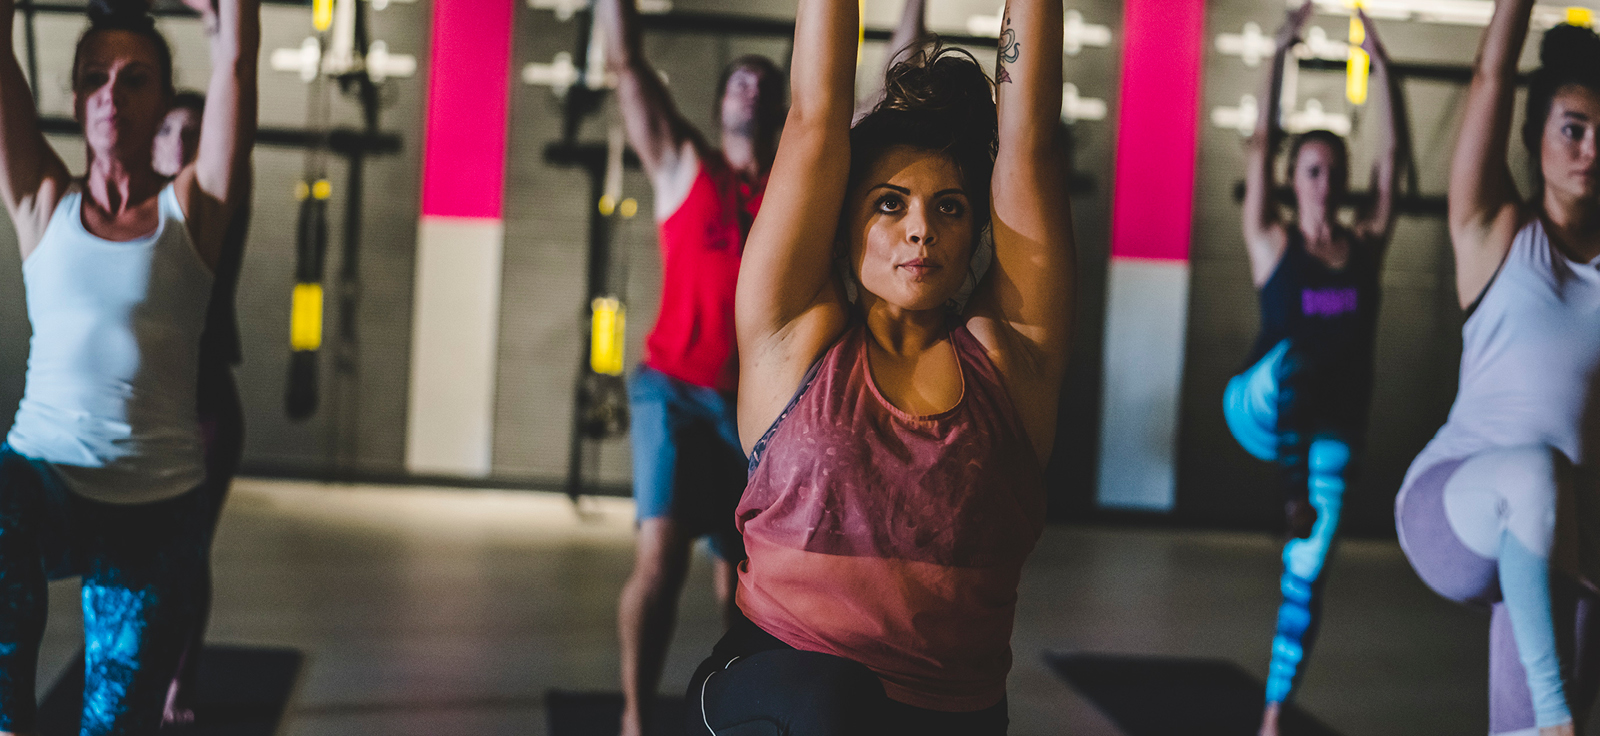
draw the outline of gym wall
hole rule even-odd
[[[291,191],[306,167],[303,150],[258,146],[254,216],[238,299],[246,362],[237,370],[247,416],[246,470],[260,474],[384,479],[403,478],[423,102],[430,12],[429,0],[394,0],[371,15],[375,37],[419,60],[418,76],[384,82],[382,128],[401,137],[402,151],[367,158],[357,339],[343,360],[335,347],[339,305],[334,288],[340,264],[346,174],[342,158],[330,156],[331,202],[321,409],[306,423],[284,417],[289,295],[294,279],[296,206]],[[546,163],[544,148],[561,137],[561,101],[551,88],[523,83],[521,69],[575,49],[579,25],[516,0],[497,377],[491,481],[534,487],[560,488],[567,471],[574,389],[586,325],[585,274],[590,198],[587,173]],[[1258,319],[1241,237],[1235,186],[1244,173],[1243,138],[1212,123],[1213,111],[1260,92],[1266,61],[1253,68],[1216,48],[1216,36],[1255,21],[1269,37],[1283,16],[1282,0],[1208,1],[1195,212],[1173,518],[1185,524],[1274,529],[1281,513],[1271,468],[1240,451],[1222,423],[1221,392],[1250,349]],[[1437,215],[1402,216],[1384,272],[1385,294],[1378,345],[1378,377],[1365,467],[1348,501],[1347,524],[1358,533],[1391,534],[1390,505],[1407,463],[1442,421],[1454,392],[1461,324],[1443,219]],[[1111,28],[1111,47],[1087,47],[1066,60],[1066,81],[1109,107],[1104,120],[1079,120],[1068,131],[1075,176],[1073,203],[1080,266],[1079,319],[1049,481],[1054,517],[1086,520],[1094,512],[1110,215],[1123,3],[1116,0],[1067,0],[1086,22]],[[682,114],[711,136],[714,83],[727,60],[756,52],[786,63],[788,38],[681,32],[646,33],[647,56],[664,72]],[[659,275],[650,187],[640,171],[627,172],[623,196],[637,198],[639,215],[615,225],[611,277],[628,305],[627,363],[636,363],[655,315]],[[1414,80],[1405,86],[1422,195],[1441,197],[1462,85]],[[0,428],[7,427],[23,386],[28,334],[17,258],[0,256]],[[41,108],[47,116],[70,114],[69,67],[81,17],[43,14],[37,18]],[[1382,21],[1383,37],[1396,60],[1467,64],[1480,29]],[[1299,98],[1352,118],[1352,189],[1364,190],[1374,135],[1365,112],[1344,102],[1342,74],[1306,71],[1299,76]],[[305,127],[307,89],[297,76],[262,65],[262,126]],[[197,20],[170,18],[160,21],[174,48],[180,87],[203,88],[208,64]],[[264,10],[263,54],[297,46],[311,32],[308,8],[269,3]],[[630,469],[628,442],[607,439],[585,462],[586,481],[608,492],[626,492]],[[792,18],[791,0],[675,0],[674,10]],[[938,0],[928,9],[931,29],[961,31],[972,16],[998,13],[999,0]],[[601,144],[617,114],[610,100],[602,113],[587,118],[578,138]],[[867,26],[888,29],[898,21],[900,2],[869,2]],[[82,140],[60,135],[51,140],[75,171],[82,169]],[[358,126],[358,106],[343,96],[332,103],[336,125]],[[1335,39],[1345,38],[1345,20],[1320,14],[1312,21]],[[868,42],[861,68],[880,70],[884,44]],[[0,252],[14,253],[12,228],[0,228]],[[992,65],[993,48],[974,48],[981,62]]]

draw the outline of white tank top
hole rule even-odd
[[[1503,265],[1463,328],[1463,345],[1458,394],[1447,421],[1411,466],[1406,481],[1440,461],[1462,458],[1486,449],[1543,444],[1556,448],[1579,466],[1600,460],[1596,383],[1600,366],[1600,258],[1585,264],[1570,260],[1551,243],[1540,219],[1535,219],[1518,232]]]
[[[74,492],[94,500],[115,503],[143,503],[175,497],[198,486],[204,478],[203,453],[196,412],[198,351],[214,277],[194,249],[172,185],[159,192],[160,221],[153,235],[127,242],[110,241],[90,234],[82,223],[82,190],[75,185],[60,201],[39,244],[22,265],[28,315],[32,329],[24,395],[6,441],[17,453],[50,463]]]

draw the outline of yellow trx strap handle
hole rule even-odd
[[[617,297],[600,297],[591,301],[591,348],[590,361],[591,369],[597,374],[619,376],[624,372],[625,358],[625,330],[626,312],[625,307]]]
[[[1362,6],[1357,2],[1353,5],[1349,23],[1349,40],[1350,48],[1347,66],[1347,84],[1346,88],[1347,98],[1352,104],[1361,105],[1368,99],[1368,80],[1370,69],[1370,57],[1361,46],[1364,42],[1366,29],[1360,17],[1355,11]]]
[[[323,286],[319,283],[298,283],[293,288],[290,324],[290,339],[291,349],[295,351],[314,351],[320,349],[322,340],[323,306]]]
[[[313,26],[317,32],[327,32],[332,26],[334,15],[334,0],[314,0],[313,7]]]
[[[298,230],[296,282],[291,295],[290,332],[291,355],[285,401],[286,414],[292,419],[301,421],[311,416],[318,406],[318,352],[322,343],[324,296],[322,282],[323,264],[326,248],[326,206],[332,191],[331,185],[325,178],[311,182],[301,182],[296,185],[295,196],[300,203]]]
[[[320,349],[322,340],[324,293],[321,278],[322,252],[325,245],[325,212],[327,200],[331,197],[331,183],[324,178],[311,183],[301,182],[296,184],[295,197],[302,202],[303,215],[301,238],[313,242],[303,242],[300,266],[297,281],[292,291],[290,321],[290,344],[293,351],[314,351]]]

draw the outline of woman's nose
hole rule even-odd
[[[932,230],[925,215],[920,208],[912,208],[905,219],[904,224],[908,241],[915,244],[927,244],[932,242],[933,238]]]

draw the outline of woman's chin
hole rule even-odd
[[[920,313],[936,311],[944,311],[953,297],[953,294],[919,294],[893,299],[882,299],[882,301],[894,307],[896,311],[911,313]]]

